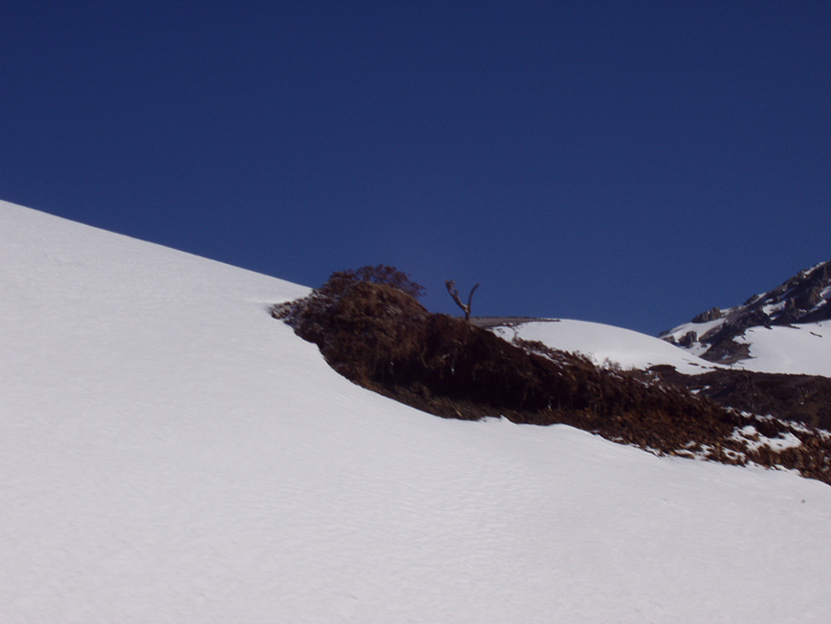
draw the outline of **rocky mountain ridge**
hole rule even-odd
[[[750,328],[759,327],[788,326],[825,321],[831,319],[831,261],[826,261],[801,271],[777,287],[767,292],[755,295],[741,305],[725,309],[713,308],[694,317],[691,321],[658,335],[664,340],[687,350],[707,360],[722,364],[731,364],[750,357],[749,345],[740,339]]]

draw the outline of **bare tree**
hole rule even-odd
[[[465,320],[469,322],[472,298],[474,293],[480,284],[478,282],[472,289],[468,298],[467,304],[464,304],[461,300],[458,292],[455,286],[455,282],[451,280],[446,280],[445,284],[451,297],[457,305],[461,308],[465,315]]]

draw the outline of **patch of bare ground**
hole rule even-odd
[[[328,283],[305,298],[273,307],[272,315],[290,324],[298,335],[317,344],[328,363],[341,374],[361,386],[438,416],[471,420],[502,416],[514,422],[537,425],[568,424],[618,442],[636,445],[658,454],[699,457],[731,464],[754,462],[767,467],[779,466],[798,470],[803,475],[831,483],[831,438],[810,428],[770,418],[759,419],[725,407],[708,398],[694,394],[681,385],[661,382],[657,374],[605,370],[583,357],[550,349],[540,343],[512,344],[461,319],[427,312],[413,296],[386,284],[356,280],[348,274],[334,274]],[[767,444],[766,440],[788,440],[788,444]]]

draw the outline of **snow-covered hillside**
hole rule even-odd
[[[303,287],[81,225],[6,203],[0,207],[0,622],[176,622],[825,622],[830,611],[831,487],[787,473],[654,456],[563,426],[519,426],[500,420],[473,422],[443,420],[414,410],[357,387],[331,371],[316,349],[269,316],[267,306],[308,292]]]
[[[694,374],[715,369],[716,365],[684,351],[662,340],[633,331],[604,324],[564,319],[551,319],[515,323],[494,327],[492,331],[509,341],[518,338],[522,340],[537,341],[556,349],[588,355],[600,366],[618,365],[626,369],[632,368],[643,369],[658,365],[671,365],[684,374]]]
[[[701,336],[721,325],[721,321],[686,323],[663,335],[663,339],[608,325],[568,319],[536,319],[531,321],[516,321],[492,327],[493,332],[510,341],[514,338],[540,342],[552,348],[589,355],[600,366],[618,365],[624,368],[644,369],[658,365],[673,365],[681,374],[693,375],[718,369],[731,369],[775,373],[814,375],[831,377],[831,321],[764,327],[749,327],[733,339],[738,345],[747,345],[748,357],[731,363],[714,363],[699,356],[710,347],[695,341],[686,349],[670,343],[666,338],[678,340],[692,331]]]
[[[831,320],[790,325],[755,326],[744,329],[742,333],[734,338],[735,344],[747,346],[748,357],[729,364],[729,368],[760,372],[831,376]],[[698,336],[704,336],[711,328],[720,326],[719,321],[704,323],[686,323],[664,334],[664,338],[675,338],[679,340],[693,332]],[[690,355],[701,354],[710,347],[696,340],[684,352]]]

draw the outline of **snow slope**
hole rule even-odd
[[[684,374],[693,375],[720,368],[777,373],[817,375],[831,377],[831,320],[789,326],[751,327],[735,338],[738,343],[748,344],[750,357],[729,365],[713,363],[696,355],[707,349],[696,342],[688,349],[675,346],[664,340],[629,330],[608,325],[567,319],[551,319],[519,323],[509,326],[495,327],[493,331],[509,341],[514,337],[543,343],[553,348],[590,355],[598,365],[616,364],[626,369],[631,368],[643,369],[656,365],[671,365]],[[680,326],[664,335],[679,338],[695,327],[701,335],[720,322],[691,323]]]
[[[437,419],[358,388],[331,371],[316,350],[267,314],[267,304],[306,293],[303,287],[70,222],[0,202],[0,622],[123,623],[430,622],[825,622],[830,611],[831,487],[790,474],[654,456],[565,427],[516,426],[500,419],[475,423]]]
[[[496,327],[493,331],[507,340],[517,337],[524,340],[541,342],[552,348],[589,355],[598,365],[616,364],[626,369],[633,368],[643,369],[656,365],[673,365],[680,373],[695,374],[716,368],[714,364],[695,356],[664,341],[638,332],[599,323],[562,319],[552,319],[518,323],[512,326]]]
[[[831,377],[831,321],[821,321],[810,323],[750,327],[734,339],[738,344],[749,344],[749,358],[735,362],[729,368],[762,372],[816,375]],[[661,336],[678,340],[693,331],[698,338],[722,325],[724,319],[703,323],[688,322],[662,334]],[[697,341],[692,343],[688,349],[678,349],[693,355],[703,353],[710,346]]]
[[[750,358],[734,363],[733,368],[765,372],[783,372],[797,374],[817,375],[831,377],[831,321],[821,321],[816,323],[810,323],[791,326],[756,327],[748,328],[742,336],[737,337],[736,342],[750,344]]]

